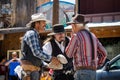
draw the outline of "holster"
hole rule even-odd
[[[40,67],[35,66],[30,62],[27,60],[21,60],[23,70],[26,71],[30,71],[31,72],[36,71],[40,71]]]

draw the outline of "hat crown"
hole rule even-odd
[[[35,13],[37,14],[33,14],[31,17],[31,21],[25,25],[30,28],[32,23],[38,21],[46,21],[48,24],[49,20],[47,20],[43,13]]]
[[[52,33],[49,33],[48,36],[55,35],[55,34],[65,32],[64,25],[60,24],[56,24],[54,25],[53,25],[52,29]]]
[[[54,25],[53,26],[53,32],[56,33],[64,32],[65,30],[64,29],[64,25],[60,24],[56,24]]]
[[[81,14],[76,14],[69,23],[68,21],[67,23],[68,25],[73,24],[84,24],[84,25],[88,23],[88,21],[85,21],[85,15]]]
[[[44,15],[45,14],[39,13],[35,14],[34,13],[31,17],[32,20],[37,20],[38,19],[45,20],[46,19]]]
[[[84,15],[80,14],[78,14],[73,17],[73,21],[77,23],[84,23],[85,22]]]

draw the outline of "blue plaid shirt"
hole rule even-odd
[[[23,38],[23,39],[27,44],[27,46],[28,44],[34,56],[38,57],[38,58],[46,61],[50,61],[50,60],[52,56],[49,55],[43,52],[40,45],[39,41],[39,37],[40,37],[37,31],[34,29],[35,30],[31,30],[27,31]]]

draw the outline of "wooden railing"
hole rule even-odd
[[[85,20],[91,22],[99,23],[100,22],[115,22],[120,21],[120,12],[116,12],[112,13],[106,13],[92,14],[86,14],[85,16]]]

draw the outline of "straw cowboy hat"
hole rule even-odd
[[[58,33],[62,33],[65,32],[64,25],[60,24],[57,24],[53,25],[52,29],[52,33],[49,33],[48,36],[54,35]]]
[[[87,24],[88,22],[89,21],[85,21],[85,16],[81,14],[76,14],[72,19],[72,21],[66,23],[69,25],[72,24]]]
[[[46,21],[48,23],[49,22],[44,15],[45,14],[39,13],[35,13],[37,14],[33,14],[31,17],[31,21],[27,24],[26,25],[27,27],[31,27],[31,25],[33,22],[40,21]]]

